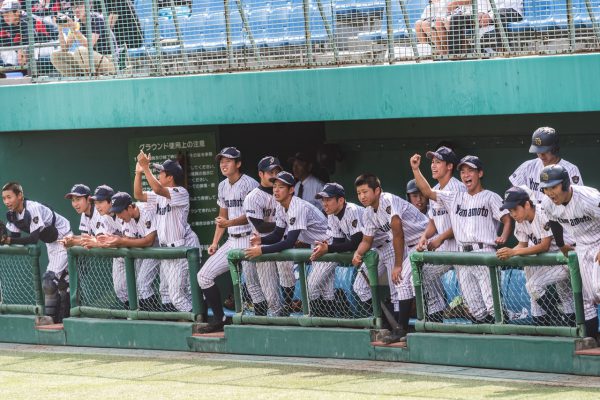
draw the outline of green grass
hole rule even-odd
[[[219,361],[190,356],[152,357],[113,356],[90,354],[66,354],[14,351],[0,351],[0,398],[13,400],[42,398],[91,400],[96,399],[211,399],[215,400],[260,399],[298,400],[303,399],[441,399],[481,399],[486,398],[503,399],[599,399],[600,390],[591,388],[535,385],[529,383],[441,377],[324,368],[265,362],[235,361]]]

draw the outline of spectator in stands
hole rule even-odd
[[[32,13],[36,16],[43,20],[46,24],[55,24],[55,18],[58,13],[62,10],[62,2],[58,0],[34,0],[32,3]]]
[[[470,50],[469,40],[474,28],[474,18],[472,14],[473,10],[472,5],[472,0],[454,0],[447,3],[447,12],[449,16],[448,39],[448,44],[449,54],[459,54],[466,53]],[[489,25],[488,18],[488,14],[491,10],[491,6],[488,0],[477,0],[477,8],[480,27]]]
[[[140,23],[131,0],[104,0],[110,29],[113,31],[119,48],[138,48],[142,46],[143,42],[142,32]],[[101,12],[101,7],[95,11]]]
[[[432,50],[434,54],[443,55],[448,54],[447,37],[447,33],[449,26],[449,20],[447,17],[446,6],[447,0],[430,0],[423,12],[420,18],[415,24],[415,28],[418,42],[422,44],[430,43],[434,46]]]
[[[498,27],[498,23],[501,23],[504,28],[505,32],[507,32],[506,28],[509,23],[521,21],[523,18],[523,0],[497,0],[496,5],[498,14],[497,18],[494,14],[492,10],[480,17],[480,26],[487,26],[495,23],[495,29],[492,30],[484,34],[482,38],[483,47],[489,47],[493,50],[496,51],[503,48],[501,35]]]
[[[94,48],[93,59],[96,75],[110,75],[115,74],[115,61],[111,53],[111,42],[116,51],[116,46],[112,32],[107,29],[102,15],[95,12],[90,12],[91,32],[87,31],[85,7],[83,0],[72,0],[71,5],[77,21],[65,15],[63,19],[58,20],[59,28],[68,30],[66,37],[63,33],[59,33],[60,50],[52,54],[51,59],[53,66],[64,76],[81,76],[90,72],[88,47],[90,44]],[[73,53],[68,50],[76,42],[80,43]]]
[[[29,42],[27,23],[27,15],[22,10],[18,0],[4,0],[0,8],[0,47],[9,47],[27,45]],[[0,66],[25,66],[27,63],[27,49],[18,49],[16,50],[4,50],[0,51]]]
[[[321,191],[324,185],[323,182],[313,175],[313,169],[315,165],[314,161],[304,153],[298,152],[289,160],[292,165],[292,170],[294,177],[297,181],[294,192],[297,197],[307,201],[315,206],[320,210],[322,210],[322,205],[320,200],[315,199],[316,194]]]

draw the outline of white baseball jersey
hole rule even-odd
[[[573,196],[567,205],[556,205],[547,197],[544,198],[542,205],[549,220],[557,221],[563,226],[565,231],[569,232],[577,244],[590,245],[597,245],[600,240],[600,192],[594,188],[583,186],[571,186]]]
[[[80,232],[83,234],[95,235],[97,228],[95,227],[101,223],[102,217],[92,204],[91,210],[91,214],[92,215],[88,216],[84,213],[81,214],[79,228]]]
[[[145,237],[157,230],[155,220],[155,208],[142,203],[136,203],[136,206],[140,213],[138,221],[133,218],[128,222],[119,219],[122,225],[122,232],[125,237],[140,239]]]
[[[254,189],[259,186],[258,182],[254,179],[244,174],[239,178],[235,183],[231,184],[228,179],[223,180],[219,185],[218,190],[218,197],[217,204],[222,208],[226,208],[228,212],[228,219],[231,220],[235,219],[245,214],[243,205],[245,197]],[[249,232],[251,229],[249,225],[245,224],[246,225],[233,226],[228,228],[228,234],[239,234]]]
[[[347,201],[341,213],[343,215],[327,215],[328,225],[328,233],[327,231],[328,237],[348,240],[356,233],[361,232],[362,226],[362,216],[365,209]]]
[[[397,216],[401,219],[404,233],[404,238],[406,245],[410,247],[416,245],[420,237],[428,224],[428,218],[409,202],[399,197],[387,192],[382,192],[380,196],[378,209],[376,211],[370,206],[365,209],[363,221],[363,231],[364,235],[372,237],[376,235],[377,231],[383,232],[387,234],[386,240],[393,239],[391,229],[391,225],[392,217]],[[382,245],[373,240],[373,248]]]
[[[443,233],[452,227],[450,217],[448,212],[442,203],[437,201],[429,200],[429,205],[428,216],[434,223],[438,235]],[[445,187],[441,188],[439,183],[432,188],[437,191],[442,190],[454,192],[466,192],[466,187],[462,182],[454,177],[451,177]],[[445,250],[452,251],[456,251],[456,240],[452,238],[445,241],[439,251]]]
[[[550,226],[548,218],[544,210],[539,206],[537,206],[534,218],[531,222],[525,220],[522,222],[515,222],[514,235],[519,242],[527,243],[531,246],[541,243],[542,239],[553,236]],[[575,243],[569,232],[564,232],[564,241],[568,244],[573,244]],[[550,246],[549,251],[554,252],[560,250],[553,239]]]
[[[282,228],[289,230],[287,231],[300,230],[298,241],[308,244],[312,244],[316,241],[324,241],[329,239],[327,235],[327,220],[324,214],[312,204],[295,196],[293,196],[287,210],[279,204],[277,204],[276,217],[276,226]]]
[[[24,210],[16,215],[17,222],[13,223],[9,222],[5,225],[10,232],[19,233],[22,231],[29,233],[52,225],[52,221],[55,215],[55,221],[54,225],[58,231],[59,238],[63,237],[71,231],[70,224],[68,220],[59,214],[52,211],[49,207],[37,202],[29,200],[24,200]],[[22,229],[16,226],[19,225]]]
[[[301,199],[305,200],[312,204],[320,210],[322,209],[321,201],[315,199],[315,195],[323,189],[324,183],[313,175],[310,175],[302,181],[296,183],[294,190],[295,195],[299,197],[300,191],[300,186],[302,183],[302,195]]]
[[[147,206],[155,207],[155,220],[158,239],[161,245],[172,247],[176,247],[183,246],[186,233],[190,228],[187,220],[189,211],[189,194],[184,187],[167,187],[171,198],[160,196],[151,191],[146,192],[147,200]]]
[[[243,202],[243,208],[247,218],[253,218],[262,220],[265,222],[275,222],[275,217],[277,202],[271,193],[266,191],[264,187],[258,187],[253,189],[246,197]],[[267,235],[269,233],[265,233],[260,235],[263,236]]]
[[[540,182],[540,175],[544,166],[542,162],[539,158],[526,161],[519,166],[509,178],[510,182],[515,186],[526,186],[533,191],[533,200],[538,203],[541,203],[544,197],[543,190],[539,188]],[[583,185],[583,183],[580,172],[577,166],[563,159],[562,159],[557,163],[566,169],[571,179],[572,184],[577,185]]]
[[[482,243],[489,246],[495,246],[495,241],[498,236],[497,231],[501,218],[509,212],[506,210],[500,210],[502,203],[502,198],[497,194],[488,190],[484,190],[474,195],[464,192],[458,192],[442,191],[436,190],[437,197],[437,201],[444,205],[448,212],[455,237],[458,243],[462,244],[477,243]]]
[[[100,235],[105,234],[116,235],[120,236],[123,234],[122,229],[121,221],[117,217],[112,215],[108,214],[101,216],[96,224],[94,231],[94,235]]]

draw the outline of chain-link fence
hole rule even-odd
[[[439,331],[539,334],[574,336],[582,334],[583,313],[581,293],[581,281],[576,256],[570,256],[568,260],[559,253],[550,253],[533,257],[514,257],[504,261],[498,260],[493,253],[447,253],[425,252],[410,257],[413,267],[413,280],[417,297],[418,329]]]
[[[378,64],[391,62],[583,52],[600,50],[600,0],[474,0],[462,2],[442,0],[107,0],[3,0],[8,12],[3,12],[0,40],[0,67],[7,73],[18,71],[47,79],[94,79],[100,76],[138,76],[201,73],[207,72],[349,64]],[[98,37],[93,46],[87,46],[87,36]]]
[[[259,257],[258,261],[246,262],[242,251],[234,250],[229,252],[230,271],[233,279],[236,308],[234,323],[248,323],[282,325],[369,327],[381,327],[379,296],[377,290],[377,255],[373,251],[364,256],[364,266],[359,270],[350,264],[351,254],[328,254],[315,262],[308,262],[312,251],[296,249]]]
[[[204,312],[204,305],[197,285],[190,285],[195,279],[199,269],[199,249],[188,248],[116,249],[86,249],[75,247],[69,250],[69,265],[71,300],[71,316],[130,318],[131,319],[163,319],[196,321]]]
[[[40,250],[39,246],[0,246],[0,313],[32,314],[39,315],[43,315],[43,307],[44,301],[41,287],[40,266],[39,262]]]

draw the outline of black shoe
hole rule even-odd
[[[406,335],[407,337],[407,333],[405,330],[401,329],[394,329],[390,334],[382,339],[382,343],[389,344],[399,342],[406,342],[407,340]]]
[[[212,333],[223,332],[224,330],[224,326],[227,324],[226,321],[215,321],[208,323],[208,325],[199,328],[198,333],[203,334]]]

